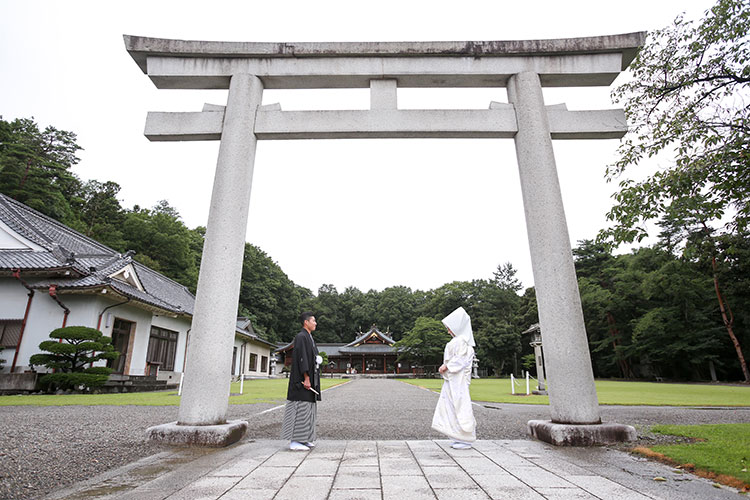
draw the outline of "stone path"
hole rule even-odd
[[[525,413],[536,418],[547,418],[548,407],[530,405],[513,419],[505,406],[474,405],[481,439],[472,450],[452,450],[447,442],[428,428],[437,394],[396,381],[359,380],[325,391],[319,410],[319,444],[310,452],[289,452],[287,443],[273,438],[278,434],[282,412],[279,406],[262,409],[254,405],[230,408],[231,418],[246,418],[251,423],[247,438],[224,450],[172,448],[49,495],[46,500],[119,499],[158,500],[237,499],[396,499],[402,500],[439,499],[666,499],[738,498],[736,490],[717,486],[706,480],[611,448],[560,448],[527,439],[498,439],[504,434],[523,436]],[[715,411],[714,416],[727,414],[726,419],[746,420],[748,412]],[[702,420],[700,409],[683,409],[683,418]],[[623,411],[616,421],[631,423]],[[242,414],[249,409],[255,409],[255,413]]]
[[[675,499],[737,499],[737,492],[728,488],[717,488],[708,481],[673,470],[669,467],[606,448],[559,448],[535,441],[520,440],[478,441],[473,450],[452,450],[446,440],[347,441],[321,440],[311,452],[293,452],[286,449],[286,443],[275,440],[248,441],[222,450],[183,449],[159,454],[48,496],[47,500],[117,499],[148,500],[249,500],[274,499],[336,500],[509,499],[515,500],[538,499],[616,499],[620,500]]]
[[[177,407],[119,406],[96,406],[40,407],[0,407],[0,499],[28,500],[37,499],[48,493],[170,449],[143,441],[146,427],[173,421],[177,418]],[[366,379],[353,381],[326,391],[318,409],[318,430],[321,441],[381,441],[386,440],[419,441],[443,438],[429,428],[438,394],[399,381]],[[648,426],[659,423],[672,424],[731,423],[750,422],[750,408],[697,408],[601,406],[603,421],[631,424],[638,428],[640,444],[648,446],[667,440],[662,436],[647,432]],[[473,407],[481,440],[529,440],[525,425],[529,419],[549,419],[549,408],[542,405],[478,403]],[[246,441],[275,439],[280,433],[282,413],[278,407],[283,401],[248,405],[230,405],[228,418],[250,421]]]

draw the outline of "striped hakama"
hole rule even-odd
[[[301,401],[288,401],[286,403],[281,433],[281,439],[303,443],[312,442],[316,441],[316,420],[317,406],[315,402]]]

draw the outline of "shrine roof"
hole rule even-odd
[[[396,351],[393,345],[395,342],[390,336],[380,331],[374,325],[365,333],[360,332],[359,336],[353,341],[347,344],[339,343],[318,343],[316,344],[319,351],[324,351],[329,357],[334,356],[339,356],[347,354],[362,354],[385,353],[391,353]],[[276,352],[285,352],[293,348],[293,342],[277,347]],[[366,342],[371,339],[371,342]],[[373,344],[372,340],[376,341]]]
[[[340,354],[384,354],[395,353],[396,349],[392,345],[376,344],[362,344],[354,347],[344,346],[338,349]]]
[[[356,339],[345,346],[345,347],[350,348],[354,348],[367,341],[373,339],[387,345],[391,345],[396,342],[389,336],[378,330],[374,324],[367,333],[361,333]]]
[[[317,347],[319,352],[325,352],[329,358],[332,356],[339,356],[340,354],[339,349],[344,346],[340,343],[317,343]]]

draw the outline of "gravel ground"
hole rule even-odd
[[[27,499],[40,498],[53,489],[89,478],[105,471],[167,449],[144,441],[146,427],[177,420],[178,407],[112,406],[69,406],[65,407],[0,407],[0,499]],[[318,406],[318,439],[376,440],[381,439],[426,439],[443,437],[430,429],[432,414],[438,397],[436,393],[393,380],[360,379],[325,391],[322,402]],[[603,421],[634,425],[638,429],[640,445],[674,440],[647,432],[647,426],[656,424],[750,423],[750,408],[703,409],[698,408],[602,406],[601,411]],[[549,419],[548,407],[539,405],[477,403],[474,407],[479,439],[527,439],[526,422],[531,419]],[[248,419],[250,426],[246,439],[278,439],[283,411],[276,404],[230,405],[228,419]]]

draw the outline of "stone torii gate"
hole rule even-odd
[[[143,72],[161,89],[228,89],[227,106],[205,105],[202,112],[148,113],[144,135],[153,141],[220,140],[220,144],[188,352],[186,370],[178,421],[148,429],[151,440],[223,446],[242,438],[248,422],[227,420],[231,357],[256,145],[258,139],[387,138],[513,138],[515,142],[533,271],[546,356],[551,421],[529,421],[529,431],[538,438],[558,444],[590,444],[635,438],[633,427],[601,423],[579,293],[551,140],[620,138],[628,131],[623,110],[569,111],[564,105],[545,106],[541,87],[608,86],[627,67],[646,38],[643,32],[619,35],[569,39],[477,42],[285,43],[204,42],[124,36],[126,48]],[[398,110],[397,87],[506,87],[509,103],[491,102],[486,110]],[[370,110],[332,111],[283,111],[279,105],[261,105],[263,89],[307,89],[312,88],[370,88]]]

